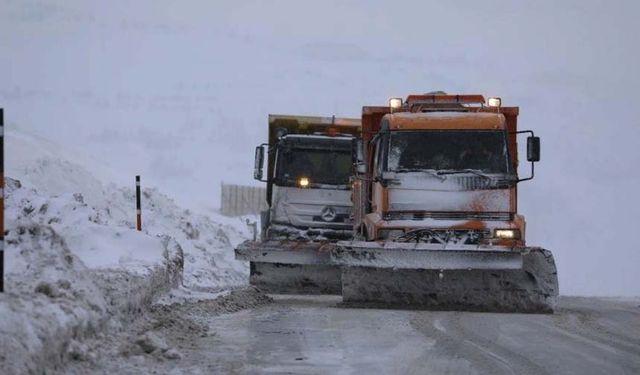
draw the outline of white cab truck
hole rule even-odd
[[[256,147],[254,178],[267,183],[266,198],[268,209],[261,214],[261,235],[259,241],[247,241],[239,245],[235,251],[237,259],[250,262],[250,283],[270,293],[341,294],[341,272],[338,266],[330,264],[329,250],[336,241],[352,239],[352,219],[350,181],[352,173],[352,144],[354,139],[360,136],[360,119],[325,117],[281,115],[269,115],[269,142]]]

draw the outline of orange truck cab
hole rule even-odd
[[[481,95],[411,95],[399,108],[383,107],[364,107],[362,149],[364,178],[356,180],[355,199],[356,203],[355,225],[358,232],[366,240],[390,240],[407,235],[424,237],[423,241],[464,245],[484,245],[525,246],[525,220],[517,211],[518,153],[516,144],[518,107],[488,107]],[[529,138],[531,162],[539,160],[539,140],[533,136]]]

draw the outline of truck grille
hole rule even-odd
[[[514,185],[515,180],[513,178],[505,177],[494,177],[488,178],[480,176],[452,176],[447,176],[448,180],[455,182],[461,190],[493,189],[504,189]]]
[[[490,236],[490,230],[460,230],[438,229],[419,229],[407,232],[394,240],[398,242],[409,242],[439,244],[478,245],[482,239]]]

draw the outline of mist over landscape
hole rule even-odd
[[[143,185],[156,187],[184,205],[201,210],[219,207],[220,183],[259,184],[252,179],[254,146],[265,141],[268,113],[359,117],[362,105],[385,105],[389,98],[435,90],[503,97],[503,105],[520,105],[520,129],[532,129],[542,138],[542,158],[533,181],[520,183],[519,210],[527,218],[527,242],[554,251],[562,295],[640,296],[640,253],[637,238],[640,180],[638,173],[640,126],[637,113],[640,53],[636,39],[640,32],[637,21],[640,5],[633,1],[606,1],[524,2],[493,1],[429,2],[337,1],[310,3],[295,1],[186,2],[172,1],[105,2],[0,0],[0,107],[5,108],[5,126],[55,142],[80,156],[76,162],[83,165],[85,156],[101,162],[112,171],[104,178],[132,186],[136,173],[142,175]],[[8,176],[17,162],[8,143],[6,153]],[[528,164],[521,164],[520,174],[528,175]]]

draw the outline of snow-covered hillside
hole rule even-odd
[[[26,219],[50,226],[63,237],[70,248],[88,266],[94,268],[125,267],[129,270],[143,270],[146,261],[153,263],[161,259],[162,238],[172,238],[183,248],[185,259],[184,281],[186,286],[208,288],[224,288],[246,283],[246,266],[233,259],[233,246],[250,234],[241,218],[233,219],[213,214],[207,216],[181,208],[170,198],[154,188],[142,188],[143,233],[135,232],[135,193],[133,184],[129,187],[120,186],[107,180],[112,174],[97,162],[84,158],[71,159],[74,155],[69,152],[58,152],[62,147],[31,135],[10,130],[6,134],[8,150],[16,162],[9,165],[6,175],[19,181],[21,187],[8,191],[7,204],[7,224],[9,231],[19,220]],[[92,174],[93,170],[100,170],[101,177]],[[12,269],[10,262],[7,267],[10,273]]]
[[[97,162],[70,153],[50,142],[24,133],[8,131],[5,136],[12,156],[20,163],[13,163],[7,172],[5,195],[6,249],[5,253],[6,293],[0,295],[0,334],[3,338],[0,348],[0,369],[5,373],[37,372],[44,362],[50,369],[63,362],[65,358],[83,356],[82,339],[99,333],[105,325],[120,325],[117,316],[128,320],[128,314],[138,312],[144,303],[172,287],[178,287],[180,291],[197,290],[215,291],[228,289],[247,284],[247,265],[233,259],[233,245],[249,234],[242,220],[206,216],[181,208],[171,199],[156,189],[143,189],[143,232],[135,231],[135,199],[133,187],[123,187],[107,180],[110,173]]]

